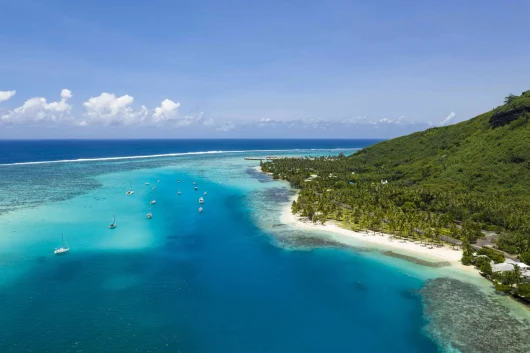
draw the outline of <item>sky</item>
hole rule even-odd
[[[474,117],[499,105],[509,93],[519,94],[530,88],[530,48],[527,36],[530,2],[525,0],[371,0],[288,1],[198,0],[191,1],[163,0],[138,1],[0,0],[0,139],[19,138],[379,138],[389,138],[436,126],[448,125]]]

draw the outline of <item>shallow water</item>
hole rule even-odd
[[[359,248],[322,235],[297,231],[279,223],[280,212],[292,193],[285,184],[256,173],[250,168],[258,162],[243,161],[244,153],[214,155],[194,155],[148,159],[12,166],[2,168],[1,200],[18,200],[14,203],[0,201],[4,211],[0,218],[0,352],[166,352],[433,352],[459,349],[463,352],[479,351],[474,337],[466,343],[466,337],[448,330],[445,306],[438,305],[440,293],[455,291],[453,287],[435,279],[446,274],[444,269],[425,268],[403,260],[383,256],[379,250]],[[452,309],[451,317],[457,316],[458,324],[467,328],[477,317],[467,301],[480,299],[481,306],[497,308],[485,320],[494,320],[506,309],[472,284]],[[72,251],[62,256],[53,256],[53,248],[60,245],[61,233],[65,234]],[[107,229],[114,210],[118,226],[114,231]],[[205,192],[204,213],[198,213],[198,199]],[[151,199],[158,201],[151,209],[154,219],[145,218]],[[525,337],[514,333],[520,347],[525,347]],[[124,195],[130,184],[136,192],[132,197]],[[288,155],[320,152],[276,152]],[[515,320],[504,328],[508,334]],[[197,182],[199,190],[193,191],[193,181]],[[11,186],[4,189],[6,179]]]

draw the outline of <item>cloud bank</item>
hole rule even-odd
[[[74,96],[70,90],[65,88],[61,91],[58,99],[50,102],[44,97],[29,98],[21,106],[8,110],[4,108],[0,113],[0,125],[39,126],[46,124],[65,127],[65,134],[69,132],[68,126],[97,130],[108,126],[128,128],[133,127],[143,127],[151,129],[166,128],[167,133],[173,129],[196,127],[201,128],[192,131],[210,130],[214,136],[217,133],[227,136],[253,137],[270,136],[345,136],[358,137],[400,135],[424,129],[434,125],[442,126],[450,123],[456,115],[453,111],[438,124],[409,120],[405,116],[391,117],[371,117],[363,115],[333,119],[319,117],[286,119],[276,112],[269,117],[252,118],[253,114],[236,116],[229,114],[211,117],[202,112],[191,114],[181,114],[181,102],[166,98],[152,108],[137,104],[135,98],[129,94],[117,95],[113,93],[105,92],[82,101],[75,109],[71,102]],[[17,91],[0,91],[0,102],[6,102],[15,95]]]
[[[72,93],[67,89],[63,89],[61,92],[61,99],[58,101],[48,103],[45,97],[34,97],[25,101],[23,105],[12,110],[0,116],[0,121],[8,123],[40,122],[49,121],[54,122],[64,118],[69,115],[72,107],[67,101],[72,97]]]

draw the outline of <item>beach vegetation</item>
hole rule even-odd
[[[528,265],[530,265],[530,252],[525,252],[520,255],[520,260],[524,263]]]
[[[487,256],[487,258],[493,261],[497,264],[505,262],[505,258],[504,254],[491,248],[484,247],[480,249],[477,252],[478,255],[483,255]]]
[[[528,283],[523,283],[518,286],[517,291],[518,296],[525,298],[530,298],[530,282],[526,282]]]

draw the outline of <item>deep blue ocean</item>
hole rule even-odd
[[[294,192],[286,184],[255,171],[258,162],[244,160],[244,156],[349,154],[377,142],[373,140],[175,140],[99,141],[0,141],[0,329],[0,352],[148,352],[225,353],[392,352],[496,352],[495,344],[485,350],[470,328],[477,326],[476,312],[482,320],[494,322],[509,309],[493,303],[483,291],[455,279],[447,279],[443,269],[426,268],[406,261],[384,256],[378,250],[349,246],[321,235],[292,229],[280,222],[280,214]],[[61,245],[61,233],[66,237],[71,252],[57,257],[52,250]],[[512,340],[524,347],[524,336],[511,335]],[[31,164],[46,161],[69,161],[78,159],[93,159],[88,161]],[[198,197],[204,197],[203,212],[198,213]],[[115,213],[118,228],[107,229]],[[513,345],[505,352],[524,352]],[[131,159],[109,157],[162,156]],[[146,216],[149,211],[154,215],[150,221]],[[124,193],[133,188],[134,196]],[[448,308],[456,312],[447,317]]]
[[[320,140],[316,139],[223,139],[207,140],[203,139],[169,140],[156,140],[0,140],[0,164],[41,161],[68,160],[90,158],[100,158],[134,156],[139,156],[193,152],[218,151],[281,150],[312,149],[328,149],[361,148],[369,146],[380,141],[372,139],[360,140],[324,139]]]

